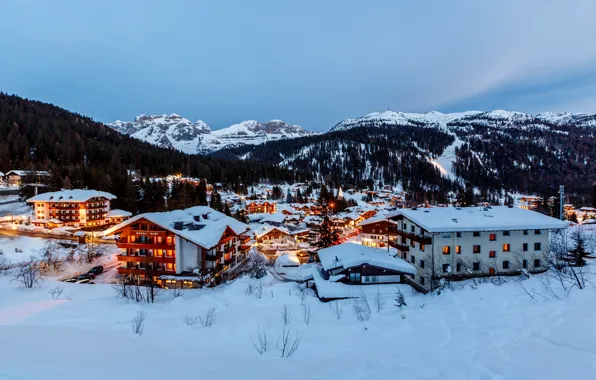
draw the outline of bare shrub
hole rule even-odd
[[[287,305],[284,305],[284,306],[283,310],[281,314],[281,318],[284,324],[284,326],[286,326],[290,324],[293,318],[292,314]]]
[[[306,301],[307,293],[305,290],[305,289],[300,288],[299,290],[300,290],[298,295],[300,299],[302,307],[303,306],[304,306]]]
[[[381,297],[380,290],[378,289],[374,299],[374,303],[377,313],[380,313],[385,304]]]
[[[255,298],[260,299],[263,297],[263,288],[261,284],[259,284],[259,285],[255,287],[255,291],[254,294]]]
[[[369,321],[371,314],[370,306],[366,297],[363,293],[361,296],[352,300],[352,306],[357,319],[361,322]]]
[[[4,254],[2,250],[0,250],[0,275],[6,273],[9,268],[9,263],[8,259]]]
[[[133,333],[134,333],[140,336],[143,332],[144,328],[144,323],[146,318],[146,314],[144,310],[138,310],[134,318],[130,321],[132,328]]]
[[[49,293],[52,297],[54,300],[58,300],[64,291],[64,287],[62,286],[56,286],[56,287],[50,290]]]
[[[248,284],[244,292],[246,296],[253,296],[257,299],[261,299],[263,296],[263,288],[261,284],[257,285]]]
[[[199,317],[191,315],[192,314],[188,313],[184,316],[184,320],[185,324],[189,326],[194,325],[199,321]]]
[[[343,307],[340,302],[341,301],[334,301],[329,304],[332,316],[336,318],[337,320],[341,320],[341,319],[343,315]]]
[[[309,325],[312,319],[312,313],[310,305],[311,304],[305,303],[303,305],[303,315],[304,321],[306,325]]]
[[[215,323],[216,317],[216,313],[215,308],[211,307],[207,311],[204,316],[199,317],[199,320],[203,328],[210,327]]]
[[[395,306],[397,307],[401,310],[404,306],[408,306],[407,305],[404,294],[401,291],[399,287],[397,289],[395,303],[396,301]]]
[[[30,289],[39,284],[43,281],[45,276],[40,267],[38,263],[32,259],[31,261],[27,262],[19,263],[11,281],[15,281],[19,283],[22,287]]]
[[[277,344],[277,348],[280,352],[282,358],[288,358],[292,356],[296,352],[300,345],[301,337],[297,330],[293,337],[288,328],[284,325],[282,332],[282,334],[278,340]]]
[[[268,335],[267,329],[261,330],[259,325],[258,327],[258,331],[257,342],[253,338],[252,342],[253,346],[258,353],[262,355],[270,350],[272,345],[272,341]]]
[[[182,288],[177,286],[172,289],[171,288],[171,292],[174,298],[176,298],[182,296]]]

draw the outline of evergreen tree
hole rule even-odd
[[[223,213],[228,216],[231,216],[231,213],[228,205],[227,202],[225,202],[223,210]]]
[[[585,248],[585,244],[583,236],[579,228],[573,237],[576,244],[575,248],[569,251],[568,255],[563,259],[571,265],[578,266],[584,266],[586,263],[586,258],[591,258],[591,257]]]
[[[197,189],[198,205],[205,206],[208,204],[207,199],[207,188],[206,183],[204,179],[200,179],[198,187]]]
[[[293,199],[290,189],[288,188],[286,196],[286,203],[293,203]]]
[[[221,197],[217,190],[214,189],[211,194],[211,197],[209,207],[213,208],[214,210],[221,211],[223,210],[223,206],[222,204]]]

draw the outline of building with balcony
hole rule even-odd
[[[170,286],[174,282],[178,286],[192,287],[207,284],[217,284],[243,264],[251,247],[249,233],[249,226],[210,208],[205,206],[198,206],[187,209],[165,212],[140,214],[106,230],[105,235],[118,235],[117,245],[121,252],[118,256],[120,274],[138,276],[142,279],[150,278],[159,284]]]
[[[276,213],[277,209],[276,203],[275,201],[261,200],[247,200],[245,208],[248,214],[253,214],[268,213],[272,214]]]
[[[36,225],[50,228],[59,224],[76,227],[86,227],[103,225],[107,223],[107,215],[110,210],[110,201],[116,198],[114,195],[106,192],[82,189],[76,189],[72,190],[65,190],[40,194],[28,199],[27,202],[33,205],[33,214],[32,223]]]
[[[51,175],[46,171],[39,171],[17,170],[11,170],[4,175],[6,184],[9,186],[20,186],[23,182],[32,183],[37,183],[41,182],[49,177]]]
[[[550,232],[566,228],[567,224],[560,220],[535,212],[516,207],[498,206],[486,207],[447,207],[400,209],[385,216],[394,223],[387,224],[387,235],[397,237],[387,243],[397,249],[401,258],[413,264],[417,269],[416,281],[431,290],[436,279],[463,279],[477,276],[514,275],[526,271],[532,273],[544,272],[549,266],[545,257],[550,247]]]

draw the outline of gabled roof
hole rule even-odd
[[[105,198],[109,200],[117,198],[113,194],[101,191],[81,189],[74,189],[72,190],[65,190],[54,192],[43,193],[28,199],[27,202],[85,202],[92,198],[99,197]]]
[[[112,217],[131,217],[132,215],[132,213],[124,210],[117,209],[113,209],[109,211],[106,216],[109,218]]]
[[[263,224],[253,232],[258,239],[259,237],[269,234],[271,232],[276,230],[286,235],[289,235],[290,233],[288,229],[283,227],[278,227],[267,224]]]
[[[385,249],[374,248],[355,243],[349,242],[318,250],[318,255],[322,265],[325,270],[329,270],[337,268],[348,268],[355,267],[367,264],[373,266],[410,274],[416,274],[416,268],[402,259],[391,256]]]
[[[360,226],[371,224],[378,223],[378,222],[387,221],[387,219],[384,214],[379,214],[381,215],[376,215],[373,217],[367,219],[359,223]],[[394,224],[397,222],[390,220],[389,221],[389,222]]]
[[[137,215],[121,223],[106,230],[104,234],[109,235],[116,233],[125,227],[142,219],[149,221],[159,226],[200,246],[208,249],[214,247],[220,240],[225,231],[229,228],[236,234],[241,234],[249,230],[249,226],[237,220],[206,206],[198,206],[182,210],[177,210],[166,212],[147,213]],[[181,229],[174,228],[177,226],[181,227]]]
[[[37,176],[49,176],[49,173],[46,171],[38,171],[20,170],[12,170],[8,172],[7,171],[6,176],[13,174],[20,176],[32,175]]]
[[[269,214],[259,222],[264,223],[270,222],[273,223],[283,223],[287,216],[282,213],[276,213],[274,214]]]
[[[384,215],[388,218],[403,216],[430,232],[479,231],[541,229],[562,229],[567,226],[565,222],[537,212],[515,207],[499,206],[486,207],[441,207],[410,209],[401,209]]]

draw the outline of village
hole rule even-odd
[[[515,205],[492,205],[484,203],[471,206],[418,204],[408,200],[405,192],[387,185],[375,190],[335,189],[303,183],[288,185],[257,185],[239,194],[218,183],[206,185],[208,198],[222,200],[218,210],[208,206],[196,206],[177,210],[133,214],[126,210],[112,208],[114,194],[86,189],[66,189],[39,193],[25,200],[27,207],[12,198],[0,221],[0,234],[59,245],[72,251],[93,246],[97,254],[89,260],[90,273],[82,269],[57,274],[62,281],[94,284],[99,274],[107,283],[126,282],[172,289],[212,287],[231,281],[247,273],[246,267],[251,258],[259,256],[271,275],[281,281],[303,283],[323,301],[353,297],[361,287],[383,284],[406,284],[422,294],[435,291],[445,282],[487,277],[542,273],[549,269],[551,236],[582,222],[588,227],[596,214],[591,208],[576,209],[565,203],[564,212],[569,221],[562,221],[535,211],[543,203],[538,197],[519,196]],[[39,179],[48,173],[13,171],[2,177],[7,189],[25,186],[24,178],[36,178],[33,183],[36,194]],[[4,266],[15,265],[30,258],[22,248],[15,247],[15,252],[4,252]],[[198,180],[177,175],[161,179],[169,183],[182,182],[198,184]],[[11,208],[19,212],[11,215]]]

